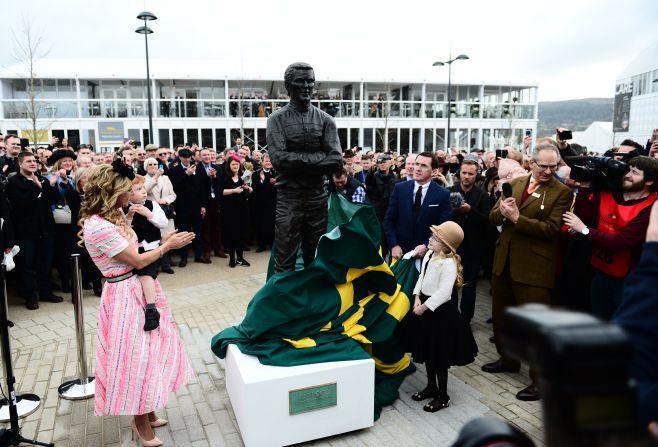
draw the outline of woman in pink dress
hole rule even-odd
[[[152,428],[164,425],[168,422],[157,417],[154,410],[166,406],[169,391],[178,391],[193,375],[193,371],[184,351],[183,344],[159,283],[156,279],[156,293],[155,312],[159,313],[159,328],[149,332],[144,331],[145,311],[146,304],[141,285],[134,271],[154,262],[167,251],[183,247],[192,241],[194,234],[187,232],[175,233],[165,240],[159,248],[139,254],[135,234],[127,223],[120,208],[127,206],[134,173],[120,161],[91,168],[80,214],[85,246],[94,262],[107,280],[103,288],[100,304],[98,323],[98,338],[96,348],[96,371],[95,415],[133,415],[132,427],[133,435],[137,435],[143,446],[158,446],[163,444],[155,435]]]

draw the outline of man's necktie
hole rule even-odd
[[[529,185],[528,189],[528,193],[529,195],[533,194],[539,185],[539,181],[535,179],[532,179]]]
[[[417,214],[421,209],[422,201],[422,186],[419,186],[415,195],[414,206],[414,210]]]

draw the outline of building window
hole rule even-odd
[[[187,129],[186,134],[186,144],[192,145],[193,144],[198,144],[199,142],[198,129]]]
[[[350,130],[350,148],[354,147],[359,145],[359,129],[357,128],[353,128],[351,129]]]
[[[400,129],[400,143],[399,141],[400,152],[405,154],[411,151],[410,133],[410,129],[406,129],[402,128],[404,129]]]
[[[170,147],[169,129],[160,129],[158,130],[159,142],[160,146],[165,147]]]
[[[213,146],[213,134],[212,129],[201,129],[201,146],[203,147],[212,148]]]
[[[373,129],[371,128],[365,128],[363,131],[363,146],[365,149],[369,149],[373,148]]]
[[[421,152],[422,150],[420,139],[420,129],[412,129],[412,140],[410,146],[411,151],[416,152]]]
[[[339,128],[338,130],[338,134],[341,148],[343,149],[347,148],[348,143],[347,136],[347,129],[343,128]]]
[[[176,147],[175,146],[184,144],[185,140],[184,135],[184,130],[182,129],[173,129],[172,132],[172,146]]]
[[[434,151],[433,143],[434,137],[434,133],[433,129],[425,129],[424,132],[424,145],[423,150],[426,151]]]
[[[216,149],[218,152],[225,149],[227,147],[226,136],[226,129],[215,129],[215,133]]]
[[[80,131],[77,129],[71,129],[67,131],[67,137],[69,141],[69,144],[74,146],[75,148],[79,143],[80,145]]]

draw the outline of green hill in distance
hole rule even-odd
[[[573,131],[584,131],[593,121],[612,121],[613,111],[613,98],[586,98],[582,99],[547,102],[539,102],[538,117],[539,118],[537,135],[540,137],[554,135],[556,128],[561,127],[567,128]]]

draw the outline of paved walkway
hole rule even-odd
[[[213,258],[213,265],[190,264],[184,269],[176,268],[176,275],[160,275],[171,307],[197,375],[196,380],[172,398],[161,415],[170,421],[168,426],[156,430],[166,446],[241,446],[242,442],[225,386],[223,364],[209,349],[210,337],[225,327],[240,322],[250,298],[263,285],[269,252],[258,254],[247,252],[253,267],[229,269],[225,259]],[[538,445],[542,445],[543,430],[540,404],[515,400],[514,393],[529,383],[526,368],[519,374],[488,375],[480,371],[481,364],[497,359],[494,347],[488,340],[492,327],[484,322],[491,313],[487,281],[481,281],[473,329],[481,352],[470,366],[452,369],[448,385],[452,403],[449,408],[433,414],[422,412],[422,405],[411,400],[410,394],[424,387],[424,368],[407,378],[401,388],[401,398],[392,406],[385,408],[374,427],[305,444],[317,446],[376,446],[387,445],[412,446],[449,446],[465,422],[482,415],[491,415],[504,418],[530,435]],[[9,313],[16,326],[11,329],[14,369],[18,391],[34,393],[42,397],[42,404],[36,412],[21,421],[23,436],[53,442],[59,447],[136,445],[131,440],[130,417],[96,417],[93,413],[93,400],[69,401],[58,398],[57,389],[60,384],[77,375],[77,353],[72,306],[69,299],[57,304],[43,303],[38,311],[27,311],[20,300],[9,293]],[[85,299],[85,317],[87,348],[90,365],[93,369],[95,332],[99,299],[86,292]]]

